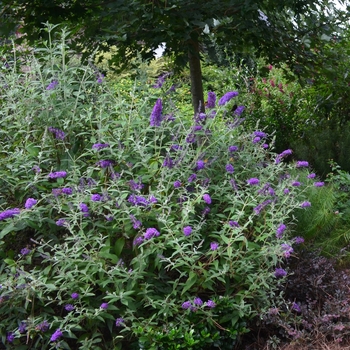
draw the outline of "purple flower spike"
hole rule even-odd
[[[234,172],[234,168],[231,164],[227,164],[225,167],[226,171],[231,174]]]
[[[64,305],[66,306],[64,307],[66,311],[73,311],[74,310],[74,306],[71,304],[66,304],[68,305]]]
[[[239,225],[237,221],[229,221],[229,225],[232,227],[239,227]]]
[[[286,224],[285,226],[282,222],[278,227],[276,231],[276,237],[279,239],[281,239],[285,230],[286,230]]]
[[[71,295],[71,297],[74,301],[75,300],[79,298],[79,294],[75,292],[74,291]]]
[[[316,175],[315,173],[310,173],[307,177],[307,178],[312,179],[313,179],[317,176]]]
[[[214,92],[210,91],[208,93],[208,97],[207,101],[206,108],[210,109],[215,108],[216,100],[216,94]]]
[[[291,309],[297,312],[301,312],[301,308],[300,307],[297,303],[293,302],[293,305],[292,303]]]
[[[191,226],[187,226],[183,228],[184,235],[187,236],[191,235],[192,231],[192,227]]]
[[[283,254],[285,258],[289,258],[291,254],[294,250],[293,249],[290,245],[286,244],[281,244],[282,249],[284,253]]]
[[[20,214],[20,209],[18,208],[12,208],[14,209],[9,209],[2,212],[0,212],[0,221],[4,220],[8,218],[12,218],[16,215]]]
[[[6,338],[7,342],[12,343],[14,341],[15,337],[13,332],[8,332]]]
[[[247,184],[250,185],[258,185],[260,182],[260,180],[256,178],[251,178],[247,180]]]
[[[21,249],[21,255],[26,256],[24,255],[28,255],[31,251],[31,250],[25,247],[26,248]]]
[[[198,306],[202,306],[203,305],[203,301],[198,297],[197,296],[194,300],[194,305]]]
[[[158,230],[154,228],[148,228],[144,234],[144,238],[148,240],[154,237],[158,237],[160,234]]]
[[[67,176],[67,172],[63,171],[59,171],[57,172],[53,172],[49,173],[48,177],[51,179],[63,178]]]
[[[162,119],[162,100],[160,99],[158,99],[155,104],[153,108],[152,112],[150,116],[150,126],[153,127],[158,127],[161,125]]]
[[[239,93],[236,91],[232,91],[225,94],[225,95],[221,97],[218,103],[219,106],[222,106],[229,102],[231,99],[237,96],[238,96]]]
[[[191,302],[190,301],[186,301],[182,304],[182,308],[186,310],[190,308],[191,306]]]
[[[205,162],[202,160],[201,160],[197,161],[196,171],[197,170],[201,170],[205,168]]]
[[[52,90],[59,84],[57,80],[53,80],[46,88],[46,90]]]
[[[238,151],[238,146],[229,146],[228,151],[231,153]]]
[[[300,206],[303,208],[310,207],[311,205],[312,204],[308,201],[304,201],[303,204],[302,202]]]
[[[109,306],[108,303],[104,302],[106,303],[102,303],[100,306],[101,309],[106,310],[108,307]]]
[[[243,112],[245,108],[245,106],[241,105],[239,106],[238,106],[234,112],[235,115],[240,116]]]
[[[296,166],[298,168],[304,167],[308,167],[309,165],[310,164],[306,161],[297,161]]]
[[[176,180],[173,185],[175,189],[176,188],[180,188],[181,186],[181,182],[178,180]]]
[[[50,339],[51,342],[55,342],[56,341],[61,337],[63,336],[63,334],[60,329],[57,329],[52,335]]]
[[[101,143],[97,143],[93,145],[92,148],[93,149],[99,150],[109,147],[110,145],[106,143],[106,144]]]
[[[218,249],[219,245],[219,243],[215,242],[211,242],[210,247],[210,249],[214,251]]]
[[[205,305],[210,308],[215,308],[216,307],[216,303],[214,301],[210,300],[208,300]]]
[[[274,274],[276,278],[280,278],[286,276],[287,274],[287,272],[282,268],[276,268]]]
[[[207,203],[205,204],[211,204],[212,202],[211,198],[209,194],[204,194],[203,196],[203,200]]]
[[[91,194],[91,200],[95,202],[100,201],[101,201],[102,198],[101,195],[97,194],[93,194],[92,196]]]
[[[295,245],[296,244],[301,244],[305,242],[303,241],[305,241],[303,237],[298,236],[294,238]]]
[[[124,319],[122,318],[117,318],[115,322],[116,327],[121,327],[124,322]]]
[[[314,185],[316,187],[323,187],[325,183],[323,182],[315,182]]]

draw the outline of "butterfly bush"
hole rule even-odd
[[[306,210],[311,204],[304,195],[307,186],[317,190],[321,185],[309,174],[305,160],[288,164],[283,161],[293,150],[276,154],[261,145],[270,138],[263,130],[244,130],[244,124],[228,125],[223,117],[227,103],[239,93],[235,91],[228,92],[217,102],[214,93],[209,94],[206,112],[201,115],[181,115],[159,94],[155,103],[147,94],[129,104],[94,79],[86,79],[72,68],[65,71],[74,81],[79,78],[86,94],[83,101],[74,100],[78,113],[68,120],[73,123],[61,145],[53,137],[41,139],[53,121],[41,119],[41,124],[29,124],[30,146],[34,143],[40,152],[28,146],[25,160],[20,161],[26,169],[25,203],[15,198],[1,204],[0,231],[3,237],[14,230],[19,238],[30,232],[30,240],[19,249],[16,256],[6,259],[0,277],[0,316],[3,339],[9,334],[14,346],[26,345],[29,338],[42,349],[68,344],[74,348],[152,348],[154,343],[183,344],[189,349],[194,341],[198,350],[213,345],[216,339],[232,343],[241,334],[248,332],[245,323],[271,307],[269,297],[289,272],[281,267],[294,253],[295,245],[303,242],[302,236],[294,239],[291,235],[295,210]],[[63,88],[71,88],[69,76],[61,79],[59,67],[53,65],[58,71],[50,73],[60,84],[48,77],[51,93],[37,83],[38,97],[71,112],[70,100],[64,100]],[[95,78],[94,68],[84,67],[88,76]],[[50,65],[44,60],[39,68],[46,72]],[[175,118],[167,119],[162,116],[174,112]],[[80,118],[90,113],[94,118]],[[38,165],[40,172],[31,170]],[[23,93],[23,104],[28,102]],[[244,111],[242,105],[236,114]]]

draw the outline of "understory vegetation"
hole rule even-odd
[[[151,66],[135,61],[136,68],[121,76],[109,71],[108,65],[99,65],[93,58],[86,63],[69,46],[69,32],[63,29],[58,37],[52,37],[39,48],[15,48],[11,55],[4,53],[0,76],[0,280],[0,342],[7,349],[209,349],[278,348],[286,340],[307,347],[315,338],[345,344],[349,339],[350,321],[347,265],[349,261],[350,220],[349,133],[349,94],[348,61],[338,64],[338,79],[330,81],[319,76],[301,86],[299,81],[288,79],[287,67],[273,67],[259,59],[249,66],[244,60],[218,65],[207,62],[203,69],[207,97],[205,112],[193,115],[186,72],[175,76],[166,60],[161,59]]]

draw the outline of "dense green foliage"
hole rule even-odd
[[[307,162],[284,164],[290,150],[278,155],[272,152],[274,140],[258,127],[245,130],[239,118],[228,121],[225,117],[239,95],[231,90],[231,101],[215,103],[212,98],[205,114],[182,114],[171,99],[172,92],[154,88],[145,82],[136,84],[128,97],[114,93],[95,65],[83,65],[67,45],[66,33],[61,38],[18,62],[8,60],[1,76],[1,129],[0,180],[3,190],[0,199],[1,275],[0,330],[3,342],[10,349],[46,349],[59,347],[65,349],[140,349],[231,349],[242,334],[248,331],[248,322],[271,307],[285,271],[281,267],[293,251],[292,246],[301,241],[291,236],[294,212],[307,211],[309,204],[306,192],[317,180],[307,176]]]
[[[105,3],[95,0],[84,1],[64,0],[55,1],[37,0],[33,1],[21,0],[1,0],[3,9],[0,14],[2,21],[2,34],[21,25],[19,31],[26,34],[25,38],[31,40],[38,38],[45,23],[66,23],[75,28],[75,40],[80,48],[96,50],[96,44],[108,44],[100,48],[117,44],[118,49],[113,58],[123,63],[138,54],[147,59],[153,58],[154,52],[160,44],[167,43],[164,54],[172,57],[177,67],[182,67],[188,63],[190,68],[192,101],[196,113],[199,109],[204,112],[204,101],[200,58],[203,50],[228,48],[231,52],[255,52],[268,58],[270,63],[287,62],[291,69],[299,74],[313,72],[324,63],[325,59],[329,60],[330,56],[325,56],[325,45],[333,35],[339,36],[343,24],[347,18],[347,13],[340,11],[330,0],[280,0],[250,1],[230,0],[221,1],[175,0],[160,1],[138,0],[131,1],[116,0]]]

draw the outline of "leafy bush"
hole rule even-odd
[[[3,260],[0,270],[0,330],[3,342],[10,349],[50,348],[77,349],[182,349],[231,349],[239,336],[247,331],[246,322],[270,307],[270,300],[287,272],[280,267],[293,251],[292,245],[301,241],[289,238],[289,229],[295,210],[305,210],[310,204],[304,194],[314,180],[306,178],[307,162],[286,165],[282,161],[291,151],[277,155],[271,152],[267,134],[259,129],[247,132],[240,126],[241,119],[226,122],[223,116],[227,102],[238,93],[230,91],[216,104],[211,94],[207,113],[194,116],[181,115],[172,103],[153,96],[128,101],[113,94],[99,72],[91,65],[84,66],[66,44],[67,34],[64,30],[59,41],[49,41],[46,49],[35,53],[25,65],[31,69],[23,72],[10,67],[2,76],[0,180],[4,190],[1,195],[0,232]],[[307,179],[301,184],[300,175]]]

